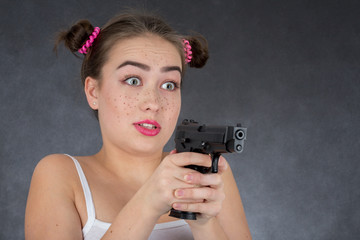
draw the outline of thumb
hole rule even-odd
[[[169,153],[170,155],[173,154],[177,153],[177,151],[178,150],[174,149]]]

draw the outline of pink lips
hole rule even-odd
[[[142,121],[141,121],[134,123],[135,128],[142,134],[148,136],[155,136],[160,133],[161,128],[160,124],[153,120],[144,120]]]

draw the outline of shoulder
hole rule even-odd
[[[69,156],[62,154],[53,154],[43,157],[45,158],[41,159],[35,168],[33,175],[33,181],[35,177],[36,178],[40,178],[41,180],[54,181],[60,181],[64,184],[69,183],[70,185],[71,180],[75,180],[75,176],[76,170],[73,160]]]
[[[44,197],[45,193],[50,195],[55,193],[60,194],[65,197],[72,199],[74,198],[74,186],[77,179],[76,169],[72,159],[68,156],[63,154],[53,154],[47,156],[40,160],[34,170],[32,178],[29,192],[29,196],[36,193],[41,192]]]
[[[74,187],[76,183],[76,170],[73,162],[71,158],[65,155],[59,154],[54,154],[47,156],[40,160],[35,168],[31,182],[27,202],[25,218],[25,234],[28,239],[45,239],[55,233],[59,233],[57,238],[50,237],[53,239],[73,239],[72,237],[68,238],[64,234],[70,233],[78,236],[81,232],[81,226],[79,216],[74,204],[75,195],[74,192]]]
[[[40,160],[35,169],[35,170],[39,169],[55,167],[69,167],[68,165],[73,162],[71,158],[67,155],[63,154],[52,154],[46,156]],[[73,163],[72,165],[74,165]]]

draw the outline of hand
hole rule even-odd
[[[186,168],[184,167],[188,165],[195,165],[207,167],[211,167],[211,160],[209,156],[204,154],[190,152],[178,153],[174,149],[169,155],[165,157],[152,175],[136,194],[141,198],[143,203],[147,205],[146,208],[153,212],[158,217],[159,217],[169,211],[175,202],[178,204],[194,204],[199,203],[203,204],[205,198],[210,202],[216,201],[219,198],[211,195],[206,198],[200,197],[201,193],[195,191],[196,196],[183,198],[175,196],[175,190],[184,190],[197,189],[201,192],[204,185],[209,189],[215,189],[220,193],[222,182],[218,175],[219,174],[208,174],[205,178],[199,176],[204,175],[192,169]],[[193,176],[192,180],[187,180],[187,176]],[[209,206],[209,211],[204,212],[206,216],[210,210],[211,206]],[[222,171],[221,164],[219,165],[219,170]]]
[[[217,216],[221,209],[223,200],[225,199],[224,186],[221,175],[227,168],[227,163],[224,157],[220,157],[218,166],[219,168],[219,172],[215,174],[202,174],[198,172],[189,172],[185,177],[186,183],[194,185],[194,187],[186,188],[178,188],[175,192],[175,196],[177,199],[173,205],[172,205],[174,209],[184,211],[197,212],[197,221],[187,221],[191,225],[195,224],[200,225],[205,223],[211,218]],[[211,159],[208,160],[211,162]]]

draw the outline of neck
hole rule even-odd
[[[137,154],[125,152],[118,149],[114,149],[107,147],[103,146],[99,152],[95,154],[95,158],[110,172],[120,179],[127,182],[141,186],[152,174],[158,166],[165,155],[162,151],[157,152],[150,154],[143,154],[139,153]]]

